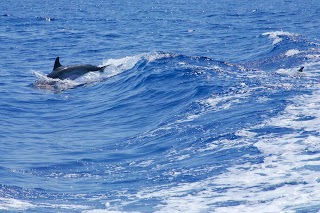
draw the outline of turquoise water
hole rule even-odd
[[[209,1],[81,1],[30,1],[4,1],[0,3],[0,79],[0,210],[7,212],[235,212],[319,212],[319,122],[319,77],[320,55],[317,17],[320,10],[318,1]],[[85,64],[108,65],[104,72],[87,74],[74,80],[58,80],[45,77],[52,71],[54,61],[59,55],[62,65]],[[303,72],[298,71],[303,66]]]

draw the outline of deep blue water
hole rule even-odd
[[[81,212],[86,213],[117,212],[320,212],[320,115],[320,88],[319,84],[320,66],[319,26],[320,2],[312,0],[231,1],[227,0],[209,1],[144,1],[71,1],[5,0],[0,2],[0,191],[0,211],[11,212]],[[75,80],[59,80],[47,78],[58,55],[63,65],[82,64],[109,65],[102,73],[89,73]],[[303,72],[297,72],[303,66]]]

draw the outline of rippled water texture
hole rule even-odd
[[[111,212],[316,212],[320,210],[319,125],[320,90],[319,85],[320,51],[318,38],[320,2],[316,1],[193,1],[36,1],[5,1],[0,3],[0,169],[0,211],[11,212],[81,212],[86,213]],[[103,72],[90,72],[74,80],[51,79],[46,76],[53,70],[54,59],[59,56],[62,65],[87,64],[106,67]]]

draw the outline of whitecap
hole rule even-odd
[[[290,57],[300,53],[300,51],[296,49],[290,49],[292,50],[288,50],[285,54],[285,56]]]
[[[24,210],[37,207],[35,205],[30,203],[30,202],[19,200],[11,198],[0,198],[0,210],[21,210],[19,211]]]
[[[274,45],[282,41],[283,39],[282,40],[281,36],[285,36],[292,37],[297,36],[297,34],[289,33],[291,32],[279,31],[276,31],[272,32],[267,32],[262,34],[262,35],[269,36],[269,38],[273,39],[274,41],[273,40],[273,45]]]

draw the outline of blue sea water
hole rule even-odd
[[[81,212],[85,213],[132,212],[320,212],[320,88],[319,84],[320,68],[319,26],[320,2],[315,0],[232,1],[228,0],[205,1],[181,0],[134,1],[128,0],[62,1],[42,0],[2,0],[0,4],[0,179],[0,212]],[[57,55],[63,65],[82,64],[109,65],[102,73],[89,73],[75,80],[59,80],[47,78]],[[298,71],[303,66],[303,72]]]

